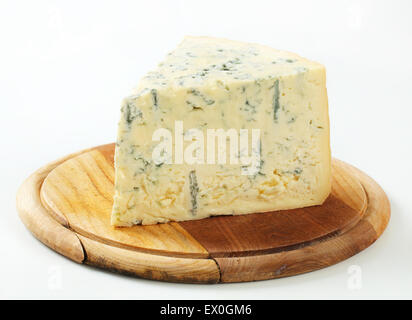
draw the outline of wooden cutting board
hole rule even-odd
[[[176,282],[201,283],[237,282],[269,279],[300,274],[329,266],[350,257],[371,245],[384,231],[390,216],[390,204],[384,192],[376,182],[357,169],[341,161],[334,159],[332,193],[323,205],[300,209],[236,216],[222,216],[193,221],[124,228],[115,228],[110,225],[110,216],[114,186],[114,144],[108,144],[76,153],[40,168],[23,183],[17,194],[17,208],[23,223],[39,240],[54,250],[77,262],[144,278]]]

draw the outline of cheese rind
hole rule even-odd
[[[205,218],[214,215],[243,214],[296,208],[321,204],[329,195],[331,187],[331,164],[329,140],[329,125],[325,70],[323,66],[287,52],[275,50],[261,45],[204,37],[188,37],[156,69],[145,76],[131,95],[123,101],[115,157],[115,192],[111,223],[116,226],[129,226],[135,224],[151,224],[170,221],[180,221]],[[157,163],[152,157],[153,150],[159,142],[153,141],[152,136],[156,129],[163,128],[170,130],[173,144],[173,160],[176,155],[176,125],[180,120],[183,124],[184,138],[190,133],[189,129],[196,128],[206,133],[206,129],[241,130],[260,129],[260,161],[258,171],[252,175],[242,175],[242,164],[177,164]],[[184,147],[190,146],[190,141],[186,141]]]

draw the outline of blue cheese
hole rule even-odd
[[[205,37],[187,37],[156,69],[143,77],[134,91],[122,103],[115,157],[115,195],[111,221],[113,226],[130,226],[134,224],[152,224],[170,221],[180,221],[204,218],[215,215],[244,214],[296,208],[322,204],[331,191],[331,162],[329,140],[329,126],[325,71],[323,66],[292,53],[276,50],[262,45]],[[207,163],[205,153],[203,162],[189,163],[177,159],[176,155],[186,151],[176,143],[183,136],[185,150],[192,142],[187,138],[193,128],[206,133],[207,129],[243,131],[261,130],[258,149],[259,161],[256,172],[252,174],[242,174],[243,163],[219,162]],[[158,128],[170,131],[173,154],[162,162],[153,159],[153,152],[159,142],[152,137]],[[227,149],[227,160],[231,157]]]

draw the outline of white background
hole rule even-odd
[[[0,196],[2,206],[0,224],[0,298],[123,298],[146,299],[190,298],[194,299],[227,298],[233,299],[334,298],[412,298],[412,189],[411,185],[412,91],[412,1],[329,1],[259,1],[187,0],[161,1],[0,1],[0,108],[1,165]],[[57,158],[84,148],[115,141],[120,101],[134,87],[145,72],[155,67],[162,58],[179,43],[184,35],[207,35],[260,43],[294,52],[324,64],[327,70],[333,155],[358,167],[378,181],[388,194],[392,208],[392,217],[388,228],[380,239],[367,250],[337,265],[308,274],[282,279],[239,284],[205,285],[172,284],[126,277],[76,264],[50,250],[32,237],[18,218],[15,207],[15,195],[19,186],[28,175],[41,166]],[[359,266],[362,271],[362,288],[355,290],[348,285],[351,265]]]

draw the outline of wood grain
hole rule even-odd
[[[144,253],[103,244],[86,237],[79,235],[81,241],[87,254],[86,264],[123,274],[135,276],[148,279],[172,282],[197,283],[216,283],[220,281],[220,272],[215,262],[211,259],[198,259],[171,257]]]
[[[345,168],[352,176],[357,178],[363,186],[366,192],[368,203],[367,209],[363,220],[371,225],[374,229],[378,238],[381,235],[387,226],[388,225],[391,213],[390,203],[388,198],[383,189],[370,177],[357,168],[337,159],[336,163],[343,168]]]
[[[182,222],[182,226],[200,243],[205,247],[212,257],[226,257],[247,256],[265,254],[288,250],[309,245],[316,241],[343,233],[358,223],[362,216],[362,212],[358,212],[347,206],[339,199],[331,195],[322,206],[275,212],[239,216],[210,218],[205,221],[201,220]],[[338,216],[333,214],[339,212]]]
[[[355,228],[344,234],[339,237],[334,237],[328,240],[318,242],[302,248],[298,249],[271,254],[254,256],[230,258],[215,258],[221,271],[221,282],[240,282],[280,278],[304,273],[324,268],[344,260],[363,250],[373,243],[377,236],[372,226],[362,220]]]
[[[191,222],[162,224],[153,226],[138,226],[130,228],[112,228],[109,224],[113,190],[113,143],[80,152],[61,159],[40,169],[28,178],[19,190],[17,198],[17,206],[21,219],[29,230],[41,241],[54,250],[77,262],[113,271],[149,279],[177,282],[200,283],[234,282],[260,280],[294,275],[323,268],[348,258],[372,244],[384,230],[390,218],[390,204],[384,192],[375,181],[357,169],[339,160],[333,160],[333,192],[324,205],[294,210],[250,215],[217,217]]]

